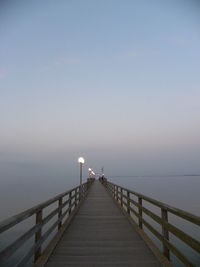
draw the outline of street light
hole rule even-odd
[[[80,182],[81,194],[81,198],[82,196],[82,167],[85,161],[83,157],[79,157],[78,159],[78,163],[80,163]]]
[[[91,178],[91,174],[92,170],[91,168],[88,168],[89,174],[89,178]]]

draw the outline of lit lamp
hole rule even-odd
[[[89,178],[91,178],[92,169],[90,168],[88,168],[89,174]]]
[[[83,157],[79,157],[78,159],[78,163],[80,163],[80,181],[81,193],[81,197],[82,195],[82,167],[85,161]]]

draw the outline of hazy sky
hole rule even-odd
[[[77,158],[80,154],[86,158],[87,167],[91,165],[97,170],[104,166],[106,175],[127,175],[200,173],[200,2],[192,0],[170,0],[166,1],[156,0],[107,0],[13,1],[0,1],[0,120],[1,124],[0,137],[0,175],[27,172],[34,170],[38,173],[65,174],[76,175],[78,171]]]

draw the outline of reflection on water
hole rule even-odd
[[[78,184],[79,178],[77,177],[73,177],[67,178],[63,176],[54,178],[47,177],[43,178],[37,177],[16,177],[1,179],[0,194],[1,216],[0,220],[1,220],[20,212],[52,197],[57,194],[72,188]],[[176,207],[193,213],[199,216],[200,214],[200,197],[199,193],[200,183],[200,176],[171,176],[169,177],[111,177],[110,180],[118,184],[156,199]],[[32,225],[33,225],[33,219],[30,219],[14,228],[2,235],[0,239],[0,248],[4,247],[17,237]],[[180,219],[173,215],[169,215],[169,221],[197,239],[200,240],[200,234],[199,227],[194,226],[190,223],[186,223],[184,220]],[[170,235],[170,239],[184,252],[184,254],[189,256],[197,266],[200,264],[200,257],[172,235]],[[31,240],[11,259],[9,264],[3,266],[12,266],[14,261],[16,263],[19,256],[24,254],[24,251],[33,244],[33,240]],[[183,265],[177,260],[172,257],[174,265],[178,267]],[[160,210],[155,207],[153,211],[160,216]],[[153,237],[152,237],[157,245],[161,247],[160,242]],[[160,232],[161,231],[160,227],[154,222],[152,222]]]

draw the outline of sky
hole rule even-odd
[[[139,1],[133,0],[92,0],[28,1],[0,0],[0,121],[1,125],[0,138],[0,176],[5,176],[33,174],[39,176],[78,175],[78,167],[77,158],[82,155],[85,159],[84,174],[87,175],[87,168],[91,166],[98,172],[104,165],[105,175],[155,175],[200,174],[200,15],[200,2],[193,0],[143,0]]]

